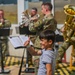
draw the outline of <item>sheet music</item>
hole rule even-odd
[[[8,38],[14,47],[15,48],[19,47],[24,46],[20,39],[18,38],[20,37],[10,37]]]
[[[28,40],[28,36],[23,35],[19,35],[21,36],[9,37],[8,38],[14,47],[15,48],[17,48],[24,47],[24,43]],[[34,45],[33,44],[30,40],[30,45]]]
[[[19,36],[19,37],[21,40],[23,44],[28,40],[28,36],[22,35]],[[30,40],[30,45],[34,45],[33,44]]]

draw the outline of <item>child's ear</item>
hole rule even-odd
[[[52,44],[54,42],[51,40],[49,40],[49,44]]]

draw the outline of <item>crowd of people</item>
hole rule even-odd
[[[28,39],[24,44],[25,47],[26,45],[28,53],[29,61],[31,61],[31,64],[33,64],[32,57],[32,55],[37,56],[38,56],[39,64],[40,65],[36,67],[38,67],[38,73],[35,74],[38,75],[54,75],[54,71],[56,67],[57,68],[56,64],[57,66],[57,64],[62,61],[62,57],[63,57],[66,50],[64,51],[63,49],[67,49],[67,47],[71,45],[69,41],[65,41],[62,46],[58,49],[58,54],[56,58],[56,56],[54,47],[55,41],[56,40],[55,37],[56,36],[55,32],[57,28],[57,22],[54,17],[52,13],[52,4],[47,2],[43,3],[42,3],[41,7],[41,11],[42,15],[38,14],[38,9],[35,7],[32,8],[30,12],[30,15],[26,9],[26,11],[21,14],[23,14],[22,17],[22,24],[20,26],[28,27],[29,31],[34,33],[34,32],[37,34],[33,35],[30,34]],[[9,27],[11,26],[11,23],[7,20],[4,18],[4,11],[2,10],[0,10],[0,28]],[[6,47],[7,42],[5,41],[4,40],[2,46],[3,50],[5,48],[6,50],[7,45]],[[30,39],[33,43],[33,46],[29,45]],[[7,41],[7,38],[5,37],[1,37],[1,39],[6,39]],[[36,48],[40,48],[42,50],[37,50]],[[65,44],[68,46],[65,48],[64,44]],[[26,20],[27,18],[27,22]],[[34,66],[36,66],[35,64]]]

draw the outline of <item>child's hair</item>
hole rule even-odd
[[[42,39],[46,39],[49,40],[47,41],[52,40],[53,44],[55,41],[55,32],[51,30],[47,29],[49,30],[45,30],[40,33],[39,38]]]

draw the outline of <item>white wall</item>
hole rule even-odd
[[[17,5],[18,17],[18,23],[22,21],[21,17],[22,13],[24,10],[24,0],[17,0],[17,3],[18,7]]]

